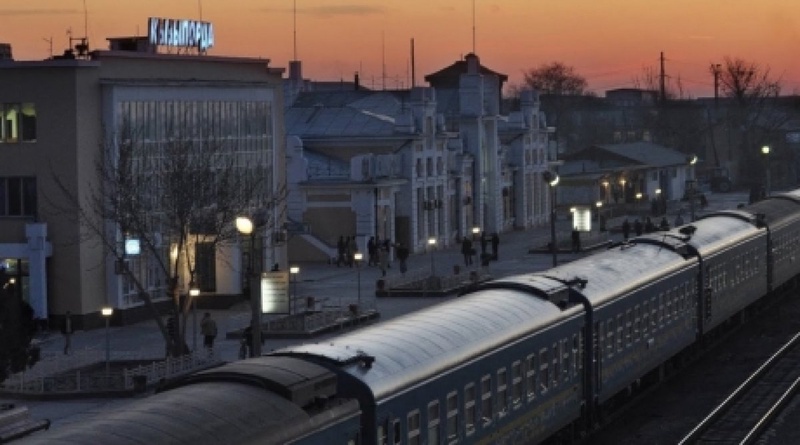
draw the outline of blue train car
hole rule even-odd
[[[770,290],[777,289],[793,280],[797,273],[798,265],[797,253],[800,248],[800,191],[793,192],[776,195],[752,204],[744,209],[756,220],[765,226],[768,236],[767,267],[768,265],[768,286]]]
[[[362,443],[418,444],[494,442],[523,438],[528,442],[543,439],[573,421],[579,415],[582,396],[580,350],[583,319],[580,308],[564,310],[531,289],[496,288],[482,290],[434,307],[340,337],[331,342],[287,348],[276,353],[310,360],[327,366],[339,374],[341,396],[358,398],[364,411]]]
[[[594,395],[593,405],[601,405],[640,378],[691,344],[696,339],[696,302],[697,258],[687,253],[683,241],[672,239],[637,239],[631,242],[545,272],[549,276],[565,280],[580,278],[586,284],[576,288],[591,308],[595,363],[592,376]]]

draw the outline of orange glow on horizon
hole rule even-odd
[[[636,86],[634,79],[642,77],[645,66],[658,73],[660,52],[665,52],[667,76],[679,80],[691,97],[713,95],[713,80],[708,67],[713,63],[722,63],[725,56],[736,57],[770,67],[771,75],[783,81],[783,94],[800,93],[800,58],[795,56],[800,43],[800,2],[781,0],[734,2],[723,0],[653,2],[638,0],[573,0],[566,2],[535,0],[458,0],[383,2],[360,0],[239,0],[233,3],[210,0],[144,0],[126,4],[104,0],[6,0],[0,6],[0,42],[10,43],[16,60],[35,60],[50,57],[48,38],[53,40],[53,54],[61,54],[68,45],[67,28],[75,38],[84,36],[84,1],[88,14],[88,38],[93,49],[106,49],[108,37],[146,35],[148,17],[200,19],[214,24],[216,42],[209,54],[269,58],[272,66],[286,68],[293,57],[293,23],[296,16],[297,56],[303,63],[304,77],[316,80],[351,80],[357,71],[365,87],[408,88],[411,74],[411,38],[415,41],[416,85],[424,85],[423,77],[451,64],[473,50],[473,3],[475,7],[475,49],[484,66],[508,75],[510,84],[519,84],[523,71],[553,61],[563,61],[588,79],[590,89],[602,94],[606,89]]]

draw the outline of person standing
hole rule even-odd
[[[370,237],[367,244],[368,256],[368,266],[371,266],[379,264],[379,260],[377,244],[375,238],[376,237]]]
[[[636,219],[634,223],[634,230],[636,234],[636,236],[641,236],[643,232],[643,226],[640,220],[638,219]]]
[[[492,253],[492,259],[496,261],[497,259],[498,261],[499,249],[499,235],[495,232],[494,232],[491,237]]]
[[[347,242],[345,240],[344,236],[340,236],[337,245],[337,267],[340,267],[342,263],[346,263]]]
[[[63,352],[64,355],[68,355],[71,350],[71,336],[73,333],[73,329],[70,311],[66,311],[64,320],[62,326],[62,334],[64,335],[65,341]]]
[[[348,265],[352,268],[356,259],[354,257],[356,252],[358,252],[358,247],[355,236],[350,236],[347,246],[347,257]]]
[[[213,349],[213,344],[215,339],[217,335],[217,325],[215,321],[211,318],[211,314],[208,312],[206,312],[203,317],[200,324],[201,329],[201,333],[204,338],[204,347],[210,350]]]
[[[389,262],[389,253],[387,245],[382,244],[376,247],[377,253],[377,262],[381,271],[382,276],[386,276],[387,271]]]
[[[473,254],[472,249],[472,243],[470,239],[466,236],[464,236],[461,243],[461,251],[464,257],[464,262],[467,267],[472,265],[472,258]]]
[[[405,274],[407,270],[407,262],[410,253],[408,248],[402,243],[398,243],[396,248],[396,252],[399,263],[399,267],[401,274]]]
[[[572,231],[571,238],[572,236],[572,249],[573,253],[579,253],[581,249],[580,242],[580,232],[579,232],[577,227],[575,227]]]
[[[630,237],[631,226],[627,218],[623,221],[622,226],[622,230],[624,238],[624,240],[626,240]]]

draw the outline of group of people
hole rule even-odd
[[[496,232],[489,235],[485,233],[481,233],[479,239],[480,243],[481,255],[480,257],[482,266],[488,266],[489,261],[498,259],[499,251],[499,236]],[[464,258],[465,266],[470,267],[473,263],[473,258],[477,253],[476,249],[473,246],[473,242],[468,236],[464,236],[461,241],[461,252]],[[486,252],[489,244],[491,244],[491,253]]]
[[[353,267],[355,263],[355,253],[359,250],[356,241],[355,236],[340,236],[337,245],[337,258],[336,263],[338,268],[343,264],[346,266]]]
[[[666,231],[670,229],[670,225],[666,217],[667,216],[662,217],[657,227],[653,222],[650,217],[646,217],[643,224],[637,217],[632,225],[626,217],[622,224],[622,231],[624,239],[627,240],[631,234],[631,230],[632,228],[636,236],[640,236],[644,233],[651,233],[657,231]],[[675,227],[683,225],[684,221],[682,215],[678,214],[675,220]]]
[[[407,263],[410,253],[409,248],[402,243],[393,243],[388,239],[381,239],[372,235],[367,242],[367,265],[379,267],[383,276],[386,276],[387,272],[391,267],[391,249],[394,248],[399,267],[401,273],[407,272]],[[355,265],[355,255],[359,250],[358,245],[354,236],[340,236],[337,245],[337,254],[336,263],[338,268],[342,265],[352,267]]]

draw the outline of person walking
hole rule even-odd
[[[213,348],[214,341],[217,335],[217,325],[215,321],[211,318],[211,314],[208,312],[206,312],[203,317],[200,324],[201,329],[201,333],[204,338],[204,347],[208,349],[209,353]]]
[[[495,232],[494,232],[491,237],[492,255],[492,259],[496,261],[497,259],[498,261],[499,251],[499,235]]]
[[[486,253],[487,247],[488,238],[486,233],[485,232],[481,232],[480,238],[481,256],[482,258],[485,253]]]
[[[348,265],[352,268],[356,259],[354,257],[356,252],[358,252],[358,247],[356,241],[355,236],[350,236],[347,246],[347,257]]]
[[[634,229],[636,236],[641,236],[643,232],[643,226],[640,220],[636,219],[634,223]]]
[[[398,243],[396,246],[396,252],[397,258],[399,262],[399,267],[401,274],[405,274],[407,270],[407,261],[410,253],[408,248],[402,243]]]
[[[64,335],[65,343],[63,350],[63,355],[68,355],[71,351],[71,336],[73,333],[73,329],[70,311],[66,311],[64,320],[62,326],[62,334]]]
[[[461,243],[461,251],[464,258],[464,262],[467,267],[472,266],[472,258],[473,254],[472,241],[466,236],[464,236]]]
[[[626,240],[630,237],[631,226],[627,218],[623,221],[622,226],[622,230],[624,238],[624,240]]]

